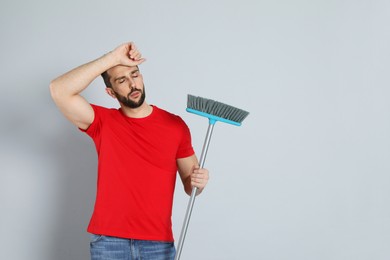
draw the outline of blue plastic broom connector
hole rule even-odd
[[[186,111],[191,113],[196,114],[201,116],[206,117],[209,119],[209,123],[213,125],[218,121],[219,121],[230,124],[237,126],[241,126],[241,123],[240,123],[230,120],[220,117],[203,112],[194,109],[188,108],[187,107]]]

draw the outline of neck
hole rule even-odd
[[[121,104],[121,109],[126,116],[133,118],[143,118],[148,116],[152,113],[153,109],[153,107],[144,102],[140,107],[136,108],[130,108]]]

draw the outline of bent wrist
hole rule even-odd
[[[107,68],[108,69],[118,65],[120,65],[120,59],[112,52],[114,51],[110,51],[99,58],[106,64]]]

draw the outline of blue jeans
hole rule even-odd
[[[173,242],[166,242],[154,241],[140,240],[128,239],[92,234],[91,237],[90,246],[91,260],[164,260],[173,260],[176,252]]]

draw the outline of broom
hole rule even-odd
[[[198,115],[205,117],[209,119],[209,124],[201,155],[200,160],[200,168],[203,168],[205,161],[206,156],[214,126],[217,121],[228,123],[233,125],[240,126],[243,120],[248,116],[249,112],[245,111],[223,103],[205,98],[188,95],[187,106],[186,111]],[[178,248],[175,256],[175,260],[179,260],[183,246],[185,237],[187,232],[188,226],[196,196],[197,191],[197,187],[193,187],[186,213],[178,245]]]

